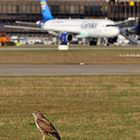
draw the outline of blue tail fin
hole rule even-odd
[[[53,19],[53,17],[48,5],[46,0],[40,0],[41,10],[44,22],[45,21],[47,21]]]

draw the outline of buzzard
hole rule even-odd
[[[56,140],[61,140],[60,136],[56,129],[54,127],[52,123],[47,119],[45,117],[40,111],[36,111],[32,113],[33,117],[34,115],[35,123],[37,127],[42,133],[43,135],[42,140],[45,140],[45,137],[46,135],[54,137]]]

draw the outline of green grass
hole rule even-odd
[[[140,54],[140,49],[133,50],[125,49],[107,50],[103,49],[97,50],[98,49],[92,50],[87,50],[89,49],[85,50],[78,50],[60,51],[54,50],[48,51],[50,50],[42,51],[0,51],[0,64],[78,64],[82,61],[84,61],[86,65],[87,64],[140,64],[140,57],[138,58],[133,58],[127,57],[123,58],[119,56],[121,55],[132,54]]]
[[[42,111],[48,119],[52,122],[59,132],[63,140],[140,140],[140,76],[71,76],[73,77],[67,76],[63,77],[0,77],[0,140],[41,140],[41,135],[35,126],[33,118],[31,114],[33,111],[38,110]],[[48,138],[46,139],[50,140],[53,138]]]

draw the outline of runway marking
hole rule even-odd
[[[140,54],[138,53],[136,54],[120,54],[119,56],[124,58],[128,57],[126,58],[140,58]]]

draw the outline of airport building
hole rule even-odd
[[[140,13],[140,1],[138,0],[47,0],[53,13],[54,17],[61,18],[104,18],[106,17],[115,20],[123,20],[129,17],[139,17]],[[0,29],[1,33],[4,30],[3,27],[4,24],[14,24],[15,21],[23,21],[34,22],[40,19],[41,18],[40,7],[40,0],[0,0]],[[10,31],[12,30],[7,30]]]

